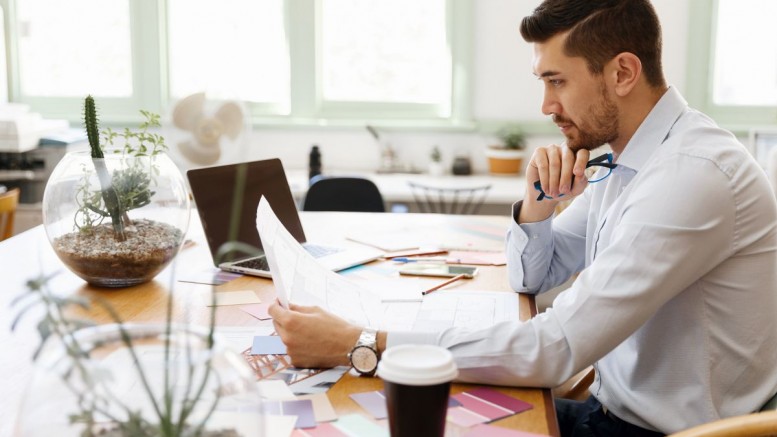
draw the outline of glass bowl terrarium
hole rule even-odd
[[[178,169],[165,153],[164,138],[148,131],[149,127],[158,126],[158,116],[141,111],[147,119],[138,133],[127,130],[121,135],[109,130],[103,132],[106,144],[112,145],[116,137],[124,137],[125,147],[103,150],[100,144],[94,112],[94,120],[90,123],[89,96],[85,111],[91,151],[69,152],[54,169],[45,189],[43,201],[43,221],[48,238],[58,256],[69,269],[92,285],[108,287],[121,287],[134,285],[151,280],[174,258],[182,245],[189,221],[190,203],[183,177]],[[94,111],[94,103],[92,99],[90,111]]]

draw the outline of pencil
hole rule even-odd
[[[468,276],[465,274],[460,274],[444,282],[424,291],[422,291],[422,295],[426,295],[433,292],[461,279],[465,278]]]

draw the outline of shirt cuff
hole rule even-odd
[[[438,338],[439,334],[434,332],[422,332],[401,331],[387,332],[386,349],[403,344],[415,344],[438,345]]]
[[[540,249],[542,246],[532,245],[531,243],[542,238],[543,235],[547,235],[551,232],[552,226],[553,215],[542,221],[536,222],[519,224],[517,220],[518,215],[522,206],[522,201],[517,201],[513,206],[513,219],[510,224],[509,241],[511,247],[516,250],[522,253],[531,253]]]

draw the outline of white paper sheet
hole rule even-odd
[[[280,223],[266,199],[262,197],[257,210],[257,227],[270,268],[279,300],[285,308],[289,302],[304,305],[317,305],[361,326],[370,326],[380,329],[426,331],[438,331],[455,326],[473,329],[479,329],[499,322],[518,319],[518,299],[516,293],[485,291],[441,290],[419,299],[397,299],[400,301],[387,301],[384,287],[370,287],[354,282],[323,267],[296,241]]]

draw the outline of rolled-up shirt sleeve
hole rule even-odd
[[[589,200],[585,194],[578,198],[557,218],[550,217],[540,222],[517,224],[517,218],[523,203],[521,200],[513,205],[513,217],[507,233],[506,242],[506,254],[509,268],[508,277],[511,288],[518,292],[533,294],[544,292],[565,282],[569,277],[583,268],[586,241],[585,232],[587,217],[587,204]]]

